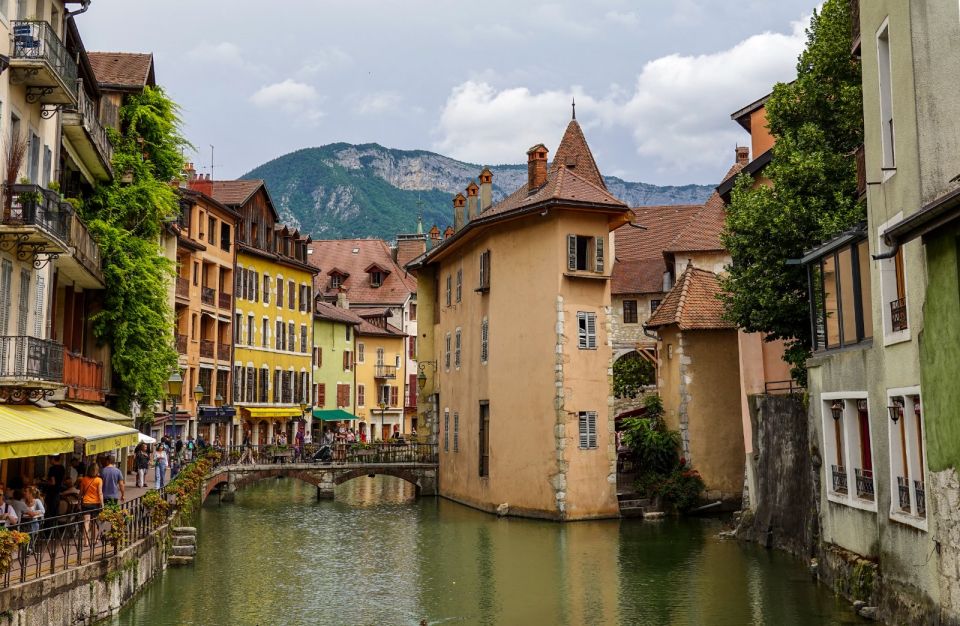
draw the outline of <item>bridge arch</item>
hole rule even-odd
[[[411,471],[398,468],[371,468],[369,469],[355,469],[346,471],[338,472],[334,480],[334,485],[340,485],[359,477],[380,475],[396,477],[413,485],[415,489],[415,493],[418,498],[421,494],[422,487],[420,477]]]

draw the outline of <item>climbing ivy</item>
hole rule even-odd
[[[190,145],[182,135],[178,106],[160,88],[146,87],[141,94],[130,95],[119,111],[120,131],[108,129],[115,150],[113,160],[114,178],[110,183],[99,186],[80,209],[100,247],[106,287],[104,309],[93,316],[94,332],[98,339],[111,345],[113,375],[121,409],[126,410],[133,399],[137,399],[144,410],[144,418],[149,419],[155,402],[163,396],[166,381],[177,362],[171,331],[173,316],[168,298],[174,267],[161,248],[161,236],[164,223],[175,219],[179,212],[178,196],[170,183],[179,176],[183,165],[182,152]]]

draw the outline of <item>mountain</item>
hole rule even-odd
[[[376,144],[355,145],[339,143],[319,147],[302,149],[269,161],[240,178],[264,178],[283,221],[311,234],[316,239],[377,237],[391,240],[399,233],[415,232],[418,211],[422,210],[426,230],[435,223],[442,229],[452,222],[452,197],[478,175],[483,166],[463,162],[428,151],[389,149]],[[606,177],[607,186],[613,194],[631,206],[663,204],[691,204],[704,202],[713,190],[713,186],[691,185],[666,187]],[[495,202],[526,183],[527,171],[524,164],[491,166],[493,173],[493,193]]]

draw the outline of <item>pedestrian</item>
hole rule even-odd
[[[0,522],[3,528],[8,528],[17,524],[19,520],[18,516],[14,508],[6,502],[5,494],[3,489],[0,489]]]
[[[51,458],[51,464],[47,472],[47,478],[44,485],[45,501],[45,506],[51,517],[56,517],[59,513],[60,492],[62,488],[66,474],[61,455],[56,455]]]
[[[91,463],[87,469],[85,474],[80,480],[79,488],[81,503],[81,510],[83,514],[84,531],[92,545],[96,538],[97,527],[96,523],[90,524],[91,519],[95,520],[98,515],[98,511],[102,509],[104,500],[103,495],[103,481],[99,476],[99,466],[95,463]]]
[[[38,497],[40,492],[34,487],[28,487],[24,492],[24,510],[20,517],[21,523],[25,525],[25,531],[31,534],[31,544],[34,540],[45,514],[45,508],[43,503]],[[32,553],[32,544],[28,547],[28,553]]]
[[[165,486],[166,482],[166,475],[168,459],[165,445],[161,443],[156,449],[153,456],[154,460],[155,476],[155,488],[159,490]]]
[[[193,457],[196,446],[193,436],[189,436],[183,454],[184,461],[188,463],[193,460]]]
[[[101,478],[103,482],[102,490],[104,498],[105,504],[117,504],[125,499],[125,483],[123,473],[114,465],[115,461],[114,456],[107,456],[104,461],[104,467],[101,473]]]
[[[134,454],[134,466],[137,473],[136,484],[137,487],[146,487],[146,473],[149,468],[150,457],[146,443],[142,442],[136,448]]]

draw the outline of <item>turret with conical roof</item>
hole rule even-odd
[[[563,167],[573,170],[580,178],[590,182],[603,189],[607,188],[580,126],[574,117],[569,123],[562,139],[556,151],[551,167],[551,171],[555,171]]]

